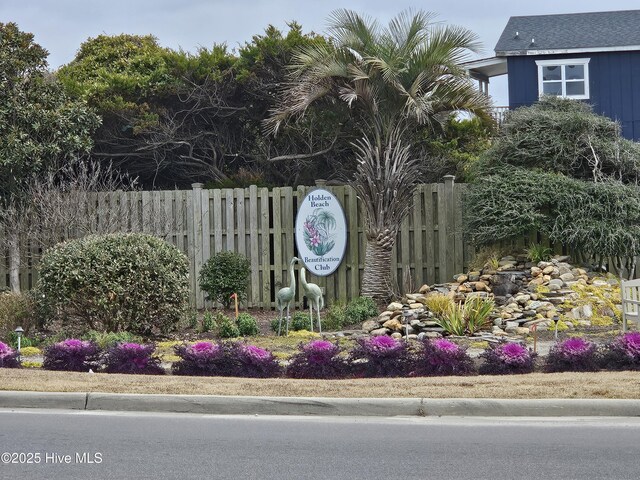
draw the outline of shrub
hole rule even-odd
[[[538,243],[531,243],[526,252],[527,257],[531,262],[538,263],[541,261],[547,261],[551,258],[553,254],[553,250],[548,247]]]
[[[308,330],[311,326],[310,318],[308,314],[304,312],[298,311],[293,314],[291,318],[289,326],[289,331],[293,331]],[[276,333],[278,332],[279,318],[276,318],[271,321],[270,326],[271,330]],[[286,319],[283,315],[282,322],[282,332],[285,332],[285,327]]]
[[[615,370],[640,370],[640,332],[629,332],[617,338],[605,346],[602,361],[604,368]]]
[[[105,350],[120,343],[133,342],[140,342],[142,338],[127,331],[119,332],[100,332],[92,330],[85,335],[83,335],[83,339],[93,341],[100,349]]]
[[[346,314],[346,305],[342,303],[335,303],[330,306],[326,309],[322,323],[323,329],[329,331],[333,331],[340,330],[344,328],[344,326],[348,324],[348,320]]]
[[[27,295],[17,293],[5,292],[0,294],[0,338],[8,339],[10,335],[17,326],[22,326],[27,334],[31,325],[31,320],[33,313],[33,306],[31,298]]]
[[[369,297],[358,297],[349,302],[345,310],[346,321],[350,324],[354,324],[363,322],[370,318],[378,315],[378,309],[373,299]]]
[[[200,288],[207,293],[209,299],[213,301],[221,303],[225,308],[229,308],[231,304],[231,295],[236,292],[239,300],[244,300],[249,283],[250,269],[250,262],[245,256],[234,252],[226,251],[216,254],[207,260],[201,269],[199,274]]]
[[[348,372],[347,362],[339,356],[342,350],[338,345],[325,340],[315,340],[303,345],[299,344],[299,352],[292,357],[286,371],[287,376],[294,378],[344,378]]]
[[[148,335],[157,330],[163,333],[172,329],[180,320],[186,309],[188,300],[188,261],[182,252],[162,240],[147,234],[110,234],[87,237],[59,244],[49,250],[43,255],[40,265],[39,291],[45,296],[42,300],[53,314],[48,320],[61,320],[64,325],[83,331],[91,329],[118,332],[124,330],[144,335]]]
[[[20,368],[20,363],[18,359],[18,355],[17,351],[13,350],[10,346],[0,341],[0,368]]]
[[[494,307],[494,302],[490,299],[485,299],[477,296],[467,298],[464,304],[460,302],[458,304],[450,303],[448,311],[435,318],[438,324],[450,334],[461,336],[467,333],[471,335],[485,327],[490,323],[490,315]]]
[[[438,318],[440,318],[447,314],[454,304],[453,300],[449,296],[438,293],[431,293],[426,298],[425,304],[429,311],[430,311]]]
[[[201,332],[209,332],[214,330],[218,327],[217,323],[212,314],[212,313],[208,311],[204,313],[201,326]]]
[[[479,370],[479,374],[521,374],[534,372],[534,359],[538,355],[518,343],[501,343],[501,344],[488,347],[480,356],[485,361]]]
[[[238,362],[235,374],[242,377],[267,378],[280,376],[282,369],[272,352],[253,345],[249,345],[238,343],[234,345],[233,351],[235,358]]]
[[[411,365],[409,352],[406,343],[385,335],[368,338],[364,338],[358,339],[355,348],[351,351],[350,358],[354,371],[358,376],[381,377],[402,376],[409,373]]]
[[[218,333],[221,338],[235,338],[240,336],[240,332],[238,327],[235,321],[226,316],[219,313],[217,322],[218,324]]]
[[[240,313],[237,319],[237,324],[239,332],[241,336],[253,336],[258,334],[259,332],[257,321],[253,316],[247,313]]]
[[[42,352],[39,348],[30,346],[26,347],[21,347],[20,355],[23,356],[37,356],[42,354]]]
[[[209,342],[199,342],[192,345],[176,345],[174,348],[175,354],[181,359],[172,364],[172,373],[178,375],[205,376],[212,376],[230,374],[232,370],[226,358],[224,346],[221,344]]]
[[[105,366],[104,371],[108,373],[137,374],[159,375],[166,374],[161,365],[161,360],[158,356],[154,355],[155,345],[153,344],[142,345],[137,343],[119,343],[108,350],[105,356],[104,361]]]
[[[43,368],[49,370],[76,371],[85,372],[91,369],[96,369],[99,365],[98,358],[99,350],[96,344],[90,341],[84,341],[77,339],[69,339],[50,345],[44,349],[44,355]]]
[[[435,376],[444,375],[468,375],[474,372],[474,365],[472,360],[467,353],[465,349],[450,341],[445,339],[438,339],[434,340],[424,339],[422,353],[417,360],[415,372],[419,375]]]
[[[597,347],[594,343],[579,337],[573,337],[556,343],[552,346],[546,360],[545,370],[549,372],[582,371],[594,371],[598,370],[598,362]]]

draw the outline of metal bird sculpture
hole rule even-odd
[[[290,286],[282,288],[276,293],[276,305],[279,311],[278,335],[280,335],[281,331],[283,312],[286,306],[286,334],[288,334],[288,330],[290,318],[289,311],[291,301],[294,299],[296,290],[296,284],[294,270],[294,264],[300,260],[294,256],[290,262],[289,272],[290,274]]]
[[[307,283],[306,278],[306,272],[305,268],[301,268],[300,273],[300,282],[307,298],[309,302],[309,306],[311,325],[311,331],[313,331],[313,307],[315,307],[317,314],[317,320],[319,333],[322,333],[320,315],[320,311],[324,306],[323,294],[321,289],[317,284],[311,283]]]

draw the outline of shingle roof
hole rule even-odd
[[[528,51],[576,49],[587,49],[610,48],[632,46],[640,46],[640,10],[629,10],[627,11],[616,11],[551,15],[531,16],[519,16],[510,18],[495,48],[496,55],[505,55],[524,54]]]

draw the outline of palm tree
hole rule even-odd
[[[424,163],[417,155],[411,140],[416,132],[444,119],[453,111],[463,110],[487,119],[489,103],[486,97],[476,90],[461,65],[470,51],[477,51],[476,35],[463,28],[432,23],[432,13],[403,11],[383,28],[375,21],[348,10],[337,10],[330,15],[330,43],[309,45],[296,53],[291,66],[291,82],[284,87],[279,103],[266,123],[268,133],[276,134],[285,121],[301,118],[311,104],[325,102],[329,108],[339,102],[345,102],[362,137],[353,142],[358,165],[353,184],[364,207],[367,243],[362,290],[363,295],[381,299],[389,296],[391,284],[391,254],[401,222],[408,212]]]

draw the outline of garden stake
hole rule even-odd
[[[239,316],[238,297],[237,293],[233,293],[230,298],[232,298],[234,299],[235,307],[235,318],[237,322]]]

